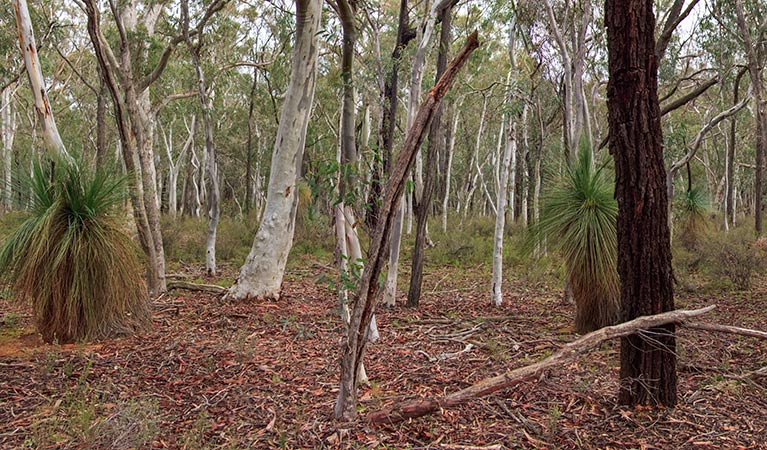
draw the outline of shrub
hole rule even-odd
[[[750,289],[753,275],[765,262],[767,249],[763,238],[756,240],[752,235],[750,230],[742,229],[735,229],[725,233],[721,233],[710,237],[702,246],[701,255],[707,271],[714,279],[729,279],[735,288],[742,290]]]
[[[31,303],[37,328],[46,342],[70,343],[78,340],[103,338],[116,333],[131,332],[146,324],[149,316],[147,292],[143,278],[143,269],[136,246],[121,228],[117,211],[125,199],[125,178],[116,178],[106,172],[92,172],[75,164],[57,160],[52,169],[44,169],[41,163],[34,164],[32,175],[26,182],[32,188],[31,212],[28,218],[6,238],[0,253],[0,271],[11,284],[17,300]]]

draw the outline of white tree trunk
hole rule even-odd
[[[445,177],[445,194],[443,199],[442,222],[442,226],[443,232],[447,233],[447,223],[449,200],[451,186],[452,168],[452,164],[454,151],[455,137],[460,116],[460,107],[456,107],[455,110],[452,127],[452,131],[447,148],[447,158],[448,156],[447,167]],[[457,105],[460,106],[460,101]]]
[[[477,181],[481,173],[479,162],[479,153],[481,146],[482,135],[485,127],[485,120],[488,97],[483,91],[483,102],[477,134],[475,146],[472,156],[472,168],[468,169],[473,171],[473,175],[469,174],[469,184],[466,190],[466,195],[464,209],[464,217],[468,217],[472,197],[477,186]]]
[[[0,141],[2,141],[3,181],[3,194],[2,199],[3,209],[6,213],[12,209],[12,176],[13,154],[13,144],[16,132],[17,114],[13,107],[12,96],[12,88],[9,86],[0,91]]]
[[[318,32],[322,7],[322,0],[298,0],[296,5],[297,13],[296,41],[293,54],[290,84],[283,104],[273,154],[265,210],[251,250],[236,282],[226,296],[231,299],[278,297],[295,228],[295,216],[298,202],[297,189],[297,178],[303,156],[306,134],[314,97],[318,51]]]
[[[507,202],[507,191],[511,192],[510,204],[512,222],[514,218],[514,189],[516,158],[516,136],[515,117],[513,113],[512,103],[514,99],[512,89],[508,88],[506,94],[506,106],[507,114],[506,139],[501,167],[499,175],[500,179],[499,188],[497,192],[497,206],[494,239],[493,268],[491,294],[491,300],[494,306],[500,306],[503,300],[502,287],[503,279],[502,275],[503,269],[503,246],[505,223],[505,214],[504,207]],[[516,69],[515,60],[515,22],[513,18],[509,31],[509,48],[510,66],[507,85],[512,86],[513,74]]]
[[[12,0],[16,15],[19,46],[22,52],[33,98],[34,106],[43,134],[44,139],[51,152],[72,162],[71,157],[67,151],[57,128],[48,96],[40,64],[30,16],[26,0]]]

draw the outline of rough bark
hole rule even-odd
[[[616,197],[619,209],[617,224],[618,250],[618,270],[621,281],[622,320],[628,321],[640,316],[670,311],[674,309],[668,209],[657,84],[658,77],[654,35],[655,21],[652,0],[607,0],[605,6],[609,68],[608,97],[609,147],[615,161],[616,173]],[[677,401],[676,344],[673,324],[651,328],[647,334],[626,337],[621,340],[621,360],[619,401],[623,404],[660,404],[673,407]]]
[[[540,377],[550,370],[564,367],[580,358],[584,354],[600,347],[605,341],[619,337],[624,338],[632,336],[646,336],[652,339],[654,329],[671,324],[683,322],[692,317],[696,317],[711,311],[714,305],[695,310],[677,310],[650,316],[642,316],[621,324],[605,327],[587,334],[567,344],[542,361],[515,369],[511,369],[500,375],[482,380],[466,388],[443,397],[406,402],[367,415],[368,422],[382,424],[390,424],[430,414],[468,402]]]
[[[313,103],[316,78],[318,48],[317,44],[322,2],[318,0],[297,0],[296,30],[290,82],[282,108],[272,158],[265,210],[251,250],[241,270],[236,284],[231,287],[226,298],[233,300],[251,298],[278,297],[287,259],[292,243],[298,199],[296,185],[302,162],[307,128]]]
[[[374,313],[379,289],[378,280],[385,264],[386,249],[392,226],[395,213],[394,207],[401,198],[404,188],[407,175],[413,165],[416,151],[420,146],[424,137],[424,132],[440,102],[452,84],[459,70],[479,44],[476,31],[469,38],[465,46],[449,65],[437,84],[430,90],[415,119],[387,183],[381,211],[386,213],[381,216],[371,240],[370,253],[371,257],[363,273],[354,299],[348,332],[341,345],[341,364],[339,392],[335,410],[336,417],[351,420],[357,416],[357,388],[359,383],[358,372],[366,347],[370,323]]]
[[[439,152],[444,148],[444,134],[441,120],[444,106],[440,105],[435,113],[430,126],[426,160],[425,175],[421,195],[417,202],[415,210],[417,222],[414,249],[412,259],[412,267],[407,306],[413,307],[419,306],[423,276],[424,251],[427,241],[427,222],[436,179],[436,172]],[[436,68],[435,84],[445,71],[450,43],[452,12],[452,6],[449,5],[438,14],[441,26],[439,45]]]

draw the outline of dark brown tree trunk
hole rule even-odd
[[[422,196],[415,209],[417,223],[414,250],[412,260],[412,271],[408,295],[407,306],[412,307],[417,307],[420,299],[423,276],[424,249],[426,242],[426,231],[428,218],[435,182],[438,156],[444,147],[444,134],[441,122],[443,108],[441,104],[434,114],[430,128]],[[450,43],[452,5],[449,5],[440,12],[441,30],[437,63],[435,85],[445,71]]]
[[[367,201],[369,208],[365,218],[366,223],[370,230],[375,229],[380,212],[380,203],[382,199],[384,181],[392,170],[394,134],[397,113],[398,73],[399,64],[402,52],[409,42],[416,37],[415,31],[409,27],[407,0],[401,0],[396,44],[391,57],[391,70],[384,84],[384,104],[382,126],[379,131],[378,146],[378,153],[379,157],[374,159],[374,166],[369,197]]]
[[[605,0],[605,21],[607,28],[609,71],[608,93],[609,147],[615,161],[616,179],[616,197],[619,208],[617,224],[618,250],[618,270],[621,280],[622,321],[628,321],[640,316],[670,311],[674,308],[667,192],[660,119],[661,115],[657,93],[657,66],[654,37],[655,21],[652,0]],[[674,406],[677,400],[675,326],[670,324],[650,329],[643,333],[621,338],[620,404],[644,404]]]
[[[733,116],[730,120],[730,135],[728,140],[727,161],[725,205],[726,211],[726,219],[730,224],[734,225],[735,221],[734,200],[734,171],[736,140],[736,133],[737,117]],[[738,73],[735,80],[733,90],[733,105],[738,104],[740,82],[747,69],[741,69]]]

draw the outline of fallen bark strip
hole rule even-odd
[[[221,286],[209,284],[195,283],[183,281],[168,281],[167,286],[168,290],[175,289],[180,289],[192,291],[212,293],[215,294],[224,294],[228,291],[227,288]]]
[[[400,403],[386,409],[369,414],[367,418],[371,423],[394,423],[430,414],[442,409],[453,407],[536,378],[550,369],[563,366],[576,360],[583,354],[596,348],[604,342],[611,339],[630,335],[639,331],[671,323],[682,323],[689,319],[706,313],[714,309],[715,304],[704,308],[693,310],[677,310],[650,316],[645,316],[617,325],[605,327],[585,335],[563,346],[549,357],[534,364],[510,370],[500,375],[485,379],[460,391],[441,397]]]

